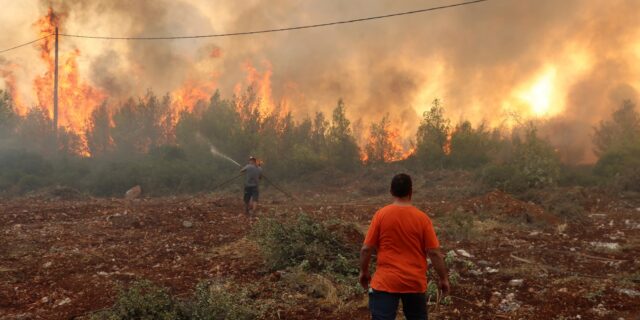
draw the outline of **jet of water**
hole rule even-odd
[[[225,154],[221,152],[206,139],[198,132],[197,134],[196,132],[196,138],[207,143],[210,148],[210,150],[211,154],[227,160],[233,163],[239,167],[243,167],[240,164]]]
[[[239,167],[243,167],[240,164],[228,156],[222,153],[216,149],[213,145],[209,144],[210,148],[210,152],[215,156],[217,156],[227,160],[233,163]]]

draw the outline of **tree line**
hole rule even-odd
[[[75,132],[59,127],[56,138],[48,112],[40,107],[31,108],[25,116],[18,116],[8,92],[0,92],[0,193],[19,194],[47,186],[60,185],[81,189],[100,196],[119,194],[138,183],[152,195],[207,191],[232,175],[235,165],[211,154],[212,146],[234,159],[243,160],[250,154],[260,158],[271,175],[285,180],[303,180],[314,174],[347,174],[384,164],[387,159],[398,159],[399,153],[387,115],[369,126],[367,143],[359,147],[344,101],[339,100],[329,116],[320,111],[304,119],[294,119],[291,113],[277,107],[267,114],[262,114],[261,99],[252,87],[228,99],[215,92],[208,101],[199,101],[191,110],[176,114],[169,96],[158,96],[151,92],[142,97],[125,101],[111,111],[107,102],[96,108],[88,121],[86,132]],[[401,162],[405,167],[420,170],[456,169],[473,171],[486,185],[513,192],[556,185],[562,181],[566,172],[553,146],[538,134],[535,125],[527,123],[506,129],[463,121],[453,125],[446,115],[440,101],[436,99],[423,115],[415,137],[413,153]],[[588,178],[570,178],[584,184],[591,183],[596,179],[627,189],[639,188],[640,173],[640,118],[632,101],[625,101],[610,117],[594,128],[593,144],[600,161],[587,171]]]

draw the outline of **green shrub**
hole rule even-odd
[[[197,286],[194,299],[184,304],[184,312],[188,319],[195,320],[219,320],[223,319],[236,320],[243,320],[256,319],[260,315],[260,311],[252,306],[252,302],[247,298],[245,294],[232,293],[228,289],[221,285],[208,282],[202,282]]]
[[[490,186],[509,192],[522,192],[532,188],[542,188],[557,185],[560,174],[560,163],[559,158],[555,151],[548,141],[539,138],[535,127],[531,126],[526,128],[523,141],[516,135],[511,142],[511,150],[504,162],[490,164],[482,170],[481,178],[484,183]]]
[[[636,145],[626,147],[622,149],[617,149],[606,153],[599,159],[594,168],[594,173],[618,189],[630,191],[640,191],[640,142]]]
[[[253,232],[253,236],[259,244],[269,266],[273,269],[279,269],[301,265],[306,269],[313,272],[329,272],[344,275],[352,275],[357,273],[357,254],[363,235],[352,225],[335,221],[321,222],[315,221],[305,214],[301,214],[298,218],[288,218],[282,221],[271,218],[261,218],[255,226]]]
[[[260,316],[260,308],[256,308],[244,292],[238,292],[210,282],[202,282],[197,286],[193,297],[185,301],[181,301],[171,296],[166,289],[153,284],[148,281],[144,280],[133,283],[131,287],[120,292],[114,304],[111,308],[96,313],[91,316],[91,320],[221,320],[244,320],[255,319]]]
[[[595,186],[599,184],[602,179],[594,174],[592,165],[563,165],[560,171],[560,174],[558,180],[558,184],[561,186]]]
[[[489,164],[480,172],[480,178],[483,183],[491,187],[499,189],[508,192],[516,193],[525,191],[530,187],[525,176],[519,173],[514,166],[508,165]]]
[[[477,235],[477,232],[474,228],[474,219],[473,214],[457,210],[446,215],[441,219],[438,220],[439,225],[436,229],[438,236],[447,239],[454,241],[471,240]]]
[[[115,303],[110,309],[95,314],[90,318],[93,320],[127,320],[131,319],[150,320],[171,320],[188,319],[181,313],[179,303],[173,299],[165,289],[157,286],[148,281],[137,281],[129,289],[121,291]]]

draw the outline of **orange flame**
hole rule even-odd
[[[452,146],[451,148],[452,133],[448,131],[445,143],[443,147],[443,151],[446,155],[450,155],[451,154]]]
[[[181,112],[193,112],[198,102],[207,102],[214,92],[216,88],[216,84],[213,80],[203,83],[199,83],[194,80],[189,80],[184,83],[182,87],[171,93],[172,103],[172,112],[173,118],[177,121],[179,118]]]
[[[80,80],[77,59],[80,55],[80,51],[76,49],[70,52],[62,53],[59,57],[58,95],[59,115],[59,125],[67,128],[73,132],[81,135],[85,131],[87,122],[93,111],[106,97],[105,93]],[[53,79],[55,67],[54,54],[54,37],[49,37],[40,43],[40,57],[47,67],[46,72],[34,79],[34,87],[40,106],[46,108],[51,116],[53,115]],[[60,24],[61,17],[56,15],[50,7],[47,14],[34,23],[38,27],[41,36],[49,35],[55,32],[56,26]]]
[[[381,123],[372,125],[369,137],[368,138],[363,149],[361,149],[360,158],[363,163],[367,163],[371,161],[393,162],[403,160],[412,155],[415,151],[415,147],[412,146],[409,150],[405,150],[402,143],[402,138],[400,134],[400,130],[392,127],[388,121],[384,120]],[[377,158],[370,159],[369,151]]]
[[[23,116],[27,113],[27,109],[26,105],[22,100],[18,93],[16,81],[15,77],[12,70],[15,66],[14,64],[10,64],[5,68],[0,70],[0,75],[5,81],[8,92],[11,96],[13,103],[14,110],[19,116]]]
[[[266,70],[262,73],[248,61],[244,66],[244,68],[247,74],[245,80],[244,86],[252,86],[259,101],[256,101],[256,106],[262,117],[272,115],[275,111],[280,115],[286,114],[288,107],[287,101],[283,99],[277,104],[273,97],[271,82],[272,71],[272,67],[270,63],[266,62],[264,64]],[[243,87],[243,83],[237,83],[234,90],[236,96],[241,96],[241,92]]]

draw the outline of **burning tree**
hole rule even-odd
[[[401,146],[396,141],[400,135],[397,131],[390,128],[390,123],[388,115],[385,115],[379,123],[373,123],[370,128],[370,135],[366,146],[365,147],[365,159],[367,163],[378,163],[394,161],[401,159],[403,155]]]
[[[443,167],[446,159],[447,154],[450,150],[449,140],[450,138],[450,121],[444,117],[444,110],[439,100],[435,99],[432,104],[431,108],[423,114],[423,118],[418,129],[417,138],[417,158],[427,167]]]
[[[328,153],[330,156],[330,162],[336,167],[345,170],[349,170],[355,168],[359,162],[359,149],[355,139],[352,134],[351,129],[350,122],[346,116],[346,106],[341,98],[333,111],[331,124],[329,128],[327,140],[328,144]]]

